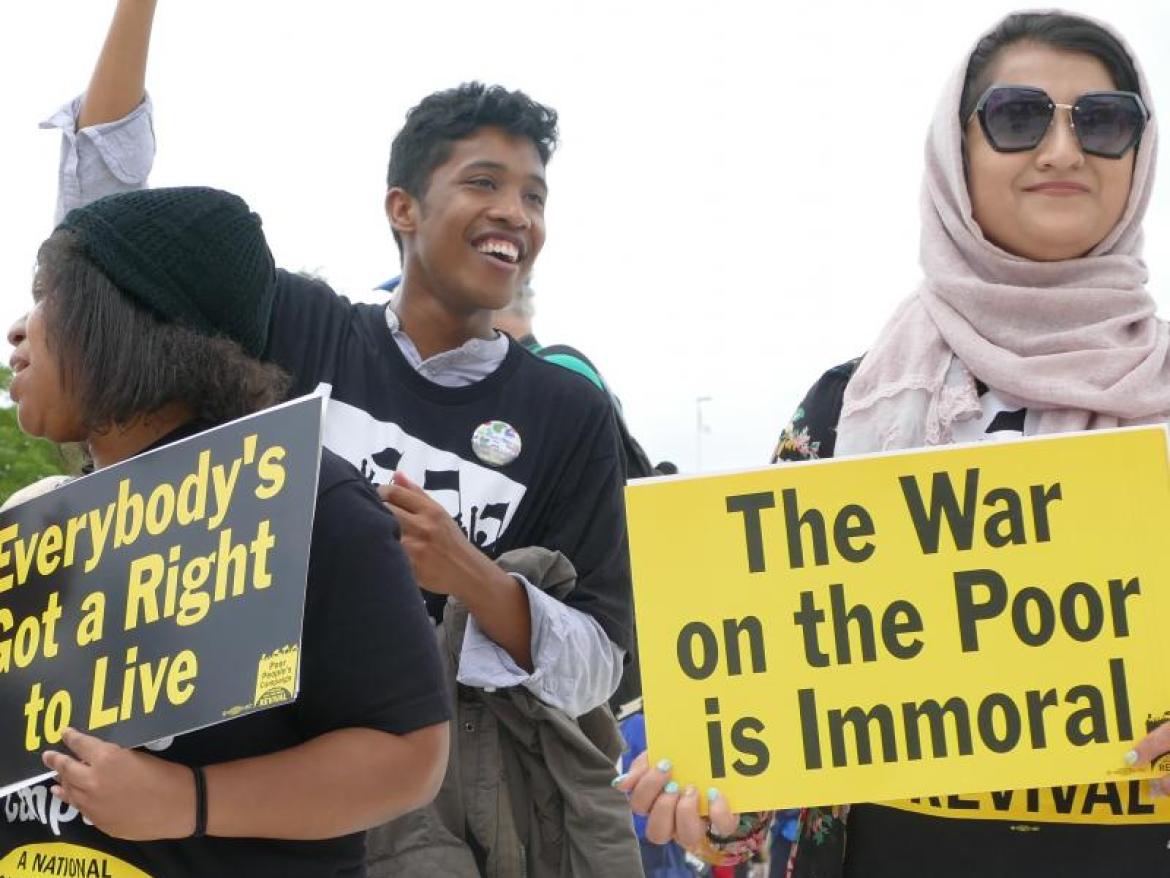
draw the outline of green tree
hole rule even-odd
[[[45,476],[67,472],[66,461],[60,449],[52,443],[26,436],[18,426],[15,408],[8,404],[6,392],[12,377],[10,368],[0,366],[0,503],[4,502],[13,492]]]

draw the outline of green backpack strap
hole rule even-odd
[[[600,376],[594,368],[580,357],[565,353],[547,353],[544,349],[536,353],[543,359],[581,375],[588,379],[603,392],[608,392]]]

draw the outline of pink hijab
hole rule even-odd
[[[944,91],[926,143],[920,262],[925,276],[917,291],[900,305],[846,388],[835,452],[840,455],[949,443],[954,423],[980,414],[974,377],[1040,411],[1038,432],[1050,433],[1166,421],[1170,413],[1170,329],[1155,314],[1155,304],[1145,287],[1148,272],[1142,259],[1142,223],[1153,182],[1157,140],[1156,116],[1149,121],[1139,146],[1128,205],[1116,228],[1085,257],[1055,262],[1037,262],[1009,254],[987,240],[973,218],[964,172],[958,110],[967,64],[965,59]],[[1131,51],[1111,27],[1097,22],[1121,41],[1137,68],[1143,101],[1151,106],[1146,78]]]

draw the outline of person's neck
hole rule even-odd
[[[532,323],[531,319],[517,317],[505,311],[497,315],[494,319],[494,328],[506,333],[516,340],[521,341],[526,338],[533,337]]]
[[[401,329],[410,339],[424,361],[437,354],[458,348],[473,338],[488,339],[496,338],[492,325],[493,311],[485,309],[458,311],[451,308],[407,271],[400,286],[394,307]]]
[[[96,469],[108,466],[130,458],[147,448],[192,419],[193,415],[188,407],[179,403],[171,403],[151,414],[138,417],[129,424],[114,426],[102,432],[89,437],[88,448]]]

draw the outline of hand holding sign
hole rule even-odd
[[[709,832],[725,836],[735,832],[740,818],[731,812],[726,799],[712,788],[708,793],[710,821],[699,815],[699,791],[691,785],[681,789],[671,779],[671,764],[665,759],[651,767],[644,751],[632,763],[629,772],[617,780],[615,787],[629,795],[631,808],[635,813],[647,815],[646,838],[653,843],[662,844],[672,840],[691,851],[701,847]]]
[[[1144,766],[1149,765],[1164,770],[1167,766],[1163,757],[1170,753],[1170,722],[1163,722],[1136,744],[1134,749],[1125,754],[1126,764],[1133,766]],[[1149,781],[1151,796],[1170,796],[1170,774]]]
[[[75,756],[51,750],[43,754],[44,765],[57,773],[59,784],[53,788],[53,795],[74,807],[100,830],[113,837],[138,841],[188,837],[193,830],[195,815],[194,779],[189,768],[140,751],[127,749],[72,729],[66,729],[62,739]]]

